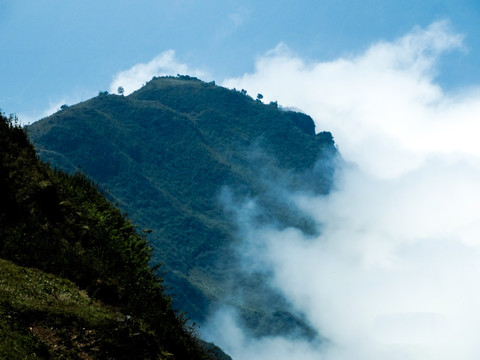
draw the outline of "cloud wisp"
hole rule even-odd
[[[168,50],[163,52],[147,63],[140,63],[135,65],[129,69],[120,72],[115,75],[112,82],[109,87],[109,91],[115,94],[120,86],[124,88],[124,94],[128,95],[141,87],[155,76],[175,75],[180,74],[204,78],[206,74],[203,70],[189,68],[186,64],[181,63],[176,59],[174,50]]]
[[[480,142],[476,139],[480,129],[480,90],[473,88],[455,93],[446,92],[435,81],[436,63],[445,52],[463,48],[462,37],[451,30],[447,22],[437,22],[424,29],[418,28],[396,41],[374,44],[362,54],[329,62],[307,63],[281,46],[257,60],[255,73],[224,81],[226,86],[246,89],[251,93],[262,93],[267,101],[278,100],[282,105],[298,107],[313,117],[319,130],[331,130],[345,160],[351,164],[338,170],[335,189],[327,196],[279,191],[316,223],[321,230],[319,236],[306,235],[296,228],[279,229],[268,225],[258,226],[252,221],[255,211],[260,211],[252,201],[236,204],[239,233],[249,262],[271,274],[271,282],[327,341],[319,345],[280,338],[250,340],[236,325],[234,316],[228,311],[219,312],[210,323],[225,329],[217,342],[237,360],[256,358],[269,359],[295,358],[331,360],[364,359],[372,360],[395,359],[410,360],[477,359],[480,348],[476,336],[480,331],[480,222]],[[215,326],[207,325],[203,333],[213,339]]]

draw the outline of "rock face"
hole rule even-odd
[[[174,297],[174,306],[186,310],[191,319],[202,322],[214,304],[228,304],[237,308],[248,327],[257,335],[275,334],[301,330],[308,333],[308,328],[299,317],[289,311],[280,296],[266,285],[262,276],[246,276],[239,269],[232,245],[237,241],[234,223],[221,202],[221,194],[227,189],[237,197],[250,196],[260,200],[279,224],[309,227],[298,214],[276,199],[275,193],[266,185],[265,178],[288,175],[287,186],[319,193],[328,192],[334,169],[331,160],[337,153],[331,134],[325,131],[315,135],[313,119],[304,114],[279,109],[276,103],[266,105],[242,92],[227,89],[186,76],[156,78],[130,96],[103,95],[64,109],[29,126],[28,132],[41,158],[55,166],[70,172],[79,168],[94,180],[140,226],[149,230],[148,238],[154,249],[154,262],[163,264],[162,271]],[[232,295],[234,288],[242,290],[242,301]]]

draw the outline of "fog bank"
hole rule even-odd
[[[224,81],[227,86],[246,89],[250,94],[262,93],[266,102],[277,101],[282,105],[299,108],[313,117],[318,131],[331,130],[347,164],[337,171],[334,190],[326,197],[304,192],[288,192],[278,184],[278,193],[300,209],[318,225],[319,236],[306,235],[296,228],[281,229],[254,221],[255,213],[263,211],[252,199],[224,205],[235,209],[238,227],[239,251],[250,268],[270,274],[271,286],[279,290],[298,312],[302,313],[324,340],[319,342],[281,338],[251,339],[242,331],[231,311],[221,310],[201,329],[205,337],[213,339],[236,359],[367,359],[371,360],[398,359],[477,359],[480,345],[475,337],[480,331],[480,146],[480,92],[477,87],[451,93],[435,84],[436,64],[446,52],[463,48],[463,37],[453,32],[447,22],[437,22],[424,29],[417,28],[392,43],[375,43],[363,53],[329,62],[306,63],[282,45],[257,60],[255,73]]]

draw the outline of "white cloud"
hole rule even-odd
[[[304,349],[305,357],[298,353],[293,358],[314,358],[328,360],[360,359],[379,360],[387,359],[424,360],[477,359],[480,347],[476,337],[480,330],[480,148],[480,92],[477,88],[449,94],[435,82],[436,62],[444,52],[462,48],[462,37],[452,32],[446,22],[437,22],[425,29],[416,29],[394,42],[374,44],[362,54],[329,62],[307,63],[281,46],[257,60],[255,73],[224,81],[226,86],[246,89],[251,93],[261,92],[267,101],[278,100],[282,105],[298,107],[314,117],[318,130],[331,130],[344,158],[358,165],[338,173],[337,190],[326,196],[295,194],[286,195],[315,220],[323,232],[315,238],[305,236],[297,229],[278,230],[270,227],[254,227],[254,221],[240,221],[245,248],[249,249],[261,247],[262,252],[248,251],[249,261],[272,270],[272,282],[299,312],[303,313],[318,332],[329,340],[329,345],[318,348],[299,343],[298,349]],[[232,357],[242,359],[251,355],[249,346],[269,345],[269,341],[255,342],[243,337],[237,346],[227,338],[220,338],[219,345],[231,350]],[[275,359],[292,358],[286,350]],[[243,218],[249,208],[239,207]]]
[[[334,346],[318,352],[327,359],[446,359],[461,358],[467,360],[477,358],[479,347],[475,336],[480,330],[480,289],[477,285],[480,274],[480,173],[478,165],[462,162],[450,163],[442,158],[394,180],[374,178],[357,170],[346,171],[341,188],[327,197],[293,196],[298,205],[322,226],[322,235],[313,240],[296,230],[251,229],[247,245],[258,247],[260,243],[264,251],[258,254],[258,261],[273,270],[273,282],[292,303],[296,309],[304,313],[317,331],[331,341]]]
[[[109,93],[117,93],[118,87],[122,86],[124,89],[126,95],[127,95],[138,89],[155,76],[176,75],[178,74],[187,75],[203,78],[208,75],[201,70],[189,68],[186,64],[180,63],[175,57],[175,52],[172,50],[167,50],[160,54],[150,61],[146,63],[140,63],[135,65],[128,70],[122,71],[115,75],[112,82],[109,87]]]
[[[393,176],[412,169],[419,165],[431,151],[443,152],[455,150],[473,152],[480,155],[480,146],[469,130],[477,124],[473,109],[479,110],[480,105],[475,96],[466,95],[460,102],[445,94],[439,86],[432,81],[435,70],[435,62],[442,53],[462,46],[462,37],[449,31],[447,22],[438,22],[425,29],[418,29],[392,43],[380,43],[372,45],[366,52],[352,58],[344,58],[329,62],[307,63],[295,56],[282,44],[257,61],[254,73],[224,81],[226,87],[244,88],[250,93],[262,93],[266,102],[277,100],[281,105],[298,107],[315,118],[317,129],[327,129],[332,131],[345,157],[358,163],[370,171],[385,176]],[[456,118],[455,126],[452,126],[452,118]]]
[[[245,23],[250,15],[248,11],[244,10],[241,10],[236,12],[228,14],[228,18],[235,29],[239,27]]]

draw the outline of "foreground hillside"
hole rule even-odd
[[[313,120],[305,114],[280,110],[275,102],[267,105],[250,97],[243,91],[230,90],[186,76],[154,79],[138,91],[128,96],[100,94],[95,98],[71,107],[63,107],[61,111],[30,126],[28,131],[42,159],[66,171],[74,172],[79,168],[94,179],[136,223],[151,230],[148,238],[154,249],[153,263],[164,263],[165,279],[174,296],[175,306],[186,310],[192,319],[202,322],[215,305],[224,304],[237,307],[246,325],[257,335],[310,331],[299,316],[291,312],[278,294],[268,287],[262,275],[246,276],[240,269],[233,247],[236,240],[235,226],[226,209],[227,198],[255,197],[268,210],[267,215],[281,226],[297,226],[315,232],[297,210],[284,203],[268,185],[271,180],[281,178],[286,187],[318,193],[327,193],[334,169],[330,160],[337,155],[331,133],[322,132],[316,135]]]
[[[15,119],[0,117],[0,358],[9,359],[213,359],[191,330],[184,326],[185,320],[171,308],[171,299],[165,294],[162,281],[149,266],[151,249],[117,207],[112,205],[83,174],[68,175],[52,169],[39,161],[23,130],[15,125]],[[213,353],[218,350],[208,346]]]

